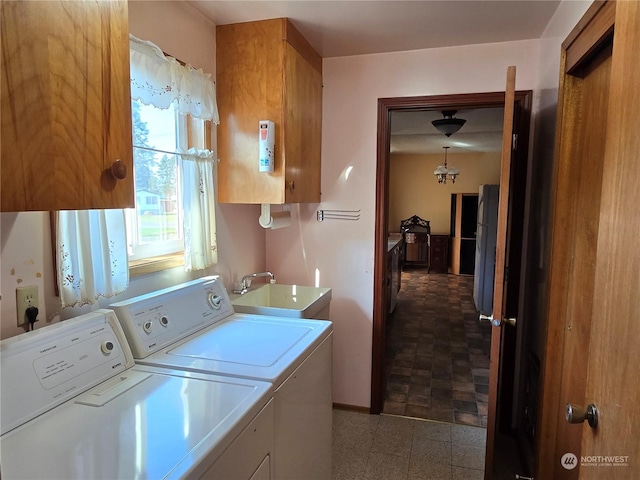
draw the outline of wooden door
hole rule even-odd
[[[640,387],[637,382],[640,369],[640,323],[638,301],[640,290],[640,252],[637,247],[640,234],[640,204],[638,200],[638,181],[640,177],[640,61],[637,50],[640,43],[640,2],[617,2],[615,20],[615,36],[613,46],[605,147],[595,275],[593,308],[585,403],[596,405],[599,411],[599,422],[596,431],[583,423],[580,478],[589,479],[603,478],[640,479]],[[596,467],[594,458],[599,456],[624,457],[615,459],[599,459]]]
[[[640,334],[636,303],[640,287],[640,256],[636,245],[640,230],[640,207],[636,201],[640,168],[637,156],[640,149],[640,94],[638,90],[640,67],[636,52],[640,36],[640,10],[638,2],[604,2],[593,5],[563,44],[555,176],[555,199],[549,285],[548,323],[544,370],[540,443],[537,478],[575,479],[580,478],[608,478],[633,479],[640,477],[640,416],[636,410],[640,400],[640,390],[637,386]],[[570,426],[564,418],[567,402],[583,407],[594,403],[600,412],[596,430],[585,423]]]
[[[485,480],[494,478],[493,472],[496,438],[496,431],[498,427],[500,383],[500,377],[504,375],[504,359],[501,354],[505,347],[505,342],[513,339],[513,334],[508,340],[504,328],[514,328],[505,323],[503,317],[505,305],[507,286],[505,275],[505,269],[507,254],[508,223],[511,169],[511,162],[515,93],[516,66],[510,66],[507,70],[507,81],[506,85],[500,182],[500,188],[498,212],[497,233],[494,285],[493,312],[490,363],[489,394],[485,467]]]

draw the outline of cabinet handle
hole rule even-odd
[[[112,163],[110,170],[113,177],[119,180],[126,178],[127,174],[127,166],[122,160],[118,159]]]
[[[295,181],[288,181],[290,190],[295,190]]]

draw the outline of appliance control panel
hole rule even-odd
[[[221,321],[233,314],[234,310],[222,281],[218,276],[209,276],[155,292],[113,304],[108,307],[115,311],[130,344],[134,358],[142,359],[159,350],[194,332]]]
[[[121,328],[113,312],[109,310],[100,310],[4,340],[0,344],[0,361],[2,365],[2,374],[0,378],[2,393],[1,424],[2,434],[74,397],[96,385],[121,373],[134,365],[134,361]]]

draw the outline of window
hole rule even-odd
[[[215,99],[215,86],[208,74],[164,55],[156,45],[130,36],[132,114],[135,208],[127,211],[128,258],[134,275],[140,264],[144,264],[142,274],[183,263],[186,271],[202,269],[217,262],[217,249],[215,235],[215,199],[213,176],[215,165],[213,152],[208,149],[210,145],[210,131],[208,121],[218,124],[218,114]],[[159,265],[158,261],[171,257],[170,264]]]
[[[134,100],[132,104],[132,117],[136,205],[135,209],[127,209],[127,229],[129,253],[129,259],[133,261],[163,255],[177,254],[183,251],[183,243],[182,214],[179,175],[179,156],[172,152],[186,149],[186,116],[177,113],[174,104],[165,110]]]

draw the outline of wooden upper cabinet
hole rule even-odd
[[[2,67],[1,88],[1,211],[26,211],[133,207],[134,201],[129,63],[128,13],[126,0],[94,2],[42,1],[0,2]],[[111,172],[111,165],[118,159],[127,169],[125,179],[117,180]]]
[[[267,203],[271,204],[294,203],[320,203],[321,126],[322,122],[322,58],[286,18],[220,26],[217,27],[217,97],[220,120],[218,129],[219,183],[218,199],[223,203]],[[276,125],[274,171],[270,173],[259,172],[258,151],[258,126],[260,120],[271,120]]]

